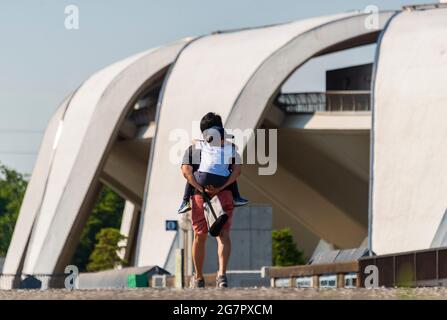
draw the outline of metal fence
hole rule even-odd
[[[370,100],[370,91],[328,91],[326,92],[292,93],[283,93],[278,96],[276,100],[276,104],[287,113],[309,113],[320,112],[343,111],[371,111]]]
[[[359,272],[362,285],[368,275],[364,273],[366,267],[372,265],[377,267],[378,273],[379,286],[390,287],[400,286],[409,287],[434,286],[447,286],[447,248],[436,248],[430,249],[378,256],[366,257],[359,260],[360,268]]]

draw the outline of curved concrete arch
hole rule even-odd
[[[55,146],[57,143],[57,138],[60,132],[64,115],[67,108],[74,93],[72,93],[61,104],[51,118],[44,133],[35,164],[33,169],[32,178],[28,184],[17,221],[14,230],[8,250],[3,269],[3,274],[15,274],[21,270],[24,260],[30,236],[46,189],[47,179],[55,153]]]
[[[374,90],[373,135],[373,144],[374,156],[372,166],[373,185],[371,198],[372,204],[372,250],[378,254],[384,254],[430,248],[431,245],[443,245],[432,241],[438,236],[444,237],[447,233],[446,224],[441,222],[447,217],[447,165],[447,128],[446,123],[447,107],[447,8],[429,10],[403,11],[392,20],[380,43]]]
[[[167,163],[171,150],[180,141],[170,141],[175,130],[182,129],[191,134],[191,122],[200,120],[203,114],[211,110],[221,114],[228,128],[256,128],[271,98],[279,86],[291,72],[308,59],[329,49],[355,37],[373,33],[365,28],[365,15],[354,12],[305,20],[281,25],[216,34],[201,38],[189,45],[180,55],[167,81],[163,97],[154,148],[147,195],[147,205],[143,210],[141,220],[142,229],[139,235],[137,258],[137,265],[165,264],[174,235],[164,232],[164,219],[176,219],[176,202],[171,200],[174,194],[180,199],[183,188],[184,181],[179,173],[179,163]],[[362,241],[366,234],[366,228],[352,223],[349,225],[363,235]],[[381,27],[393,13],[384,13],[381,16]],[[289,54],[299,52],[298,58]],[[268,74],[265,70],[270,70],[273,74]],[[261,82],[260,77],[268,78]],[[275,64],[279,71],[274,69]]]
[[[267,109],[282,85],[293,72],[310,59],[321,54],[326,54],[338,50],[375,42],[377,36],[368,38],[367,35],[377,35],[384,27],[388,21],[395,13],[394,11],[379,13],[379,24],[378,29],[366,29],[365,24],[366,14],[345,17],[319,26],[295,37],[265,60],[247,82],[237,99],[226,122],[227,128],[254,128],[258,127]],[[340,44],[345,44],[341,48]]]
[[[365,44],[369,42],[375,42],[379,32],[383,29],[389,20],[396,12],[380,12],[378,29],[365,29],[365,20],[368,15],[360,15],[348,17],[327,23],[305,33],[299,35],[275,52],[260,66],[247,83],[238,98],[226,122],[226,128],[258,128],[264,116],[284,81],[300,66],[310,59],[321,53],[329,53],[333,51]],[[338,210],[333,210],[328,217],[328,211],[316,210],[306,219],[306,214],[301,214],[302,218],[306,220],[304,224],[316,234],[328,241],[341,247],[358,246],[367,235],[366,225],[359,224],[355,219]],[[340,224],[339,230],[349,230],[350,240],[340,233],[334,233],[334,224]],[[297,207],[300,203],[299,199],[295,198]],[[274,187],[270,191],[274,194],[276,191]],[[288,204],[294,207],[294,203]],[[335,219],[329,219],[330,215]],[[291,198],[289,202],[294,202]]]
[[[73,98],[67,111],[63,128],[57,149],[52,170],[49,174],[47,193],[43,200],[39,217],[35,224],[26,256],[23,271],[27,273],[48,273],[61,272],[68,263],[77,243],[81,231],[99,191],[99,174],[126,115],[140,94],[163,77],[168,67],[174,60],[181,49],[189,40],[185,39],[166,46],[141,53],[114,64],[98,72],[85,82]]]

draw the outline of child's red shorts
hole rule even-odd
[[[207,223],[205,219],[203,206],[204,202],[202,196],[198,194],[196,194],[191,197],[191,202],[192,210],[191,217],[192,225],[193,229],[196,234],[206,234],[208,231]],[[232,194],[230,190],[222,190],[218,195],[219,199],[224,210],[228,214],[229,218],[223,227],[223,230],[229,230],[231,226],[232,222],[233,208],[233,199]]]

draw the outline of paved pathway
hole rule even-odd
[[[143,289],[107,290],[76,290],[72,291],[66,290],[18,290],[4,291],[0,290],[0,299],[85,299],[177,299],[181,300],[202,299],[230,299],[234,300],[249,299],[364,299],[442,299],[447,300],[447,288],[391,289],[379,289],[375,290],[361,289],[321,289],[323,290],[309,289],[279,288],[273,289],[269,288],[231,289],[187,289],[183,290],[169,289],[155,289],[145,288]]]

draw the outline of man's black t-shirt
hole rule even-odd
[[[201,155],[201,150],[197,149],[195,145],[192,145],[188,147],[183,156],[182,165],[191,165],[193,168],[193,172],[197,171],[200,165]]]

